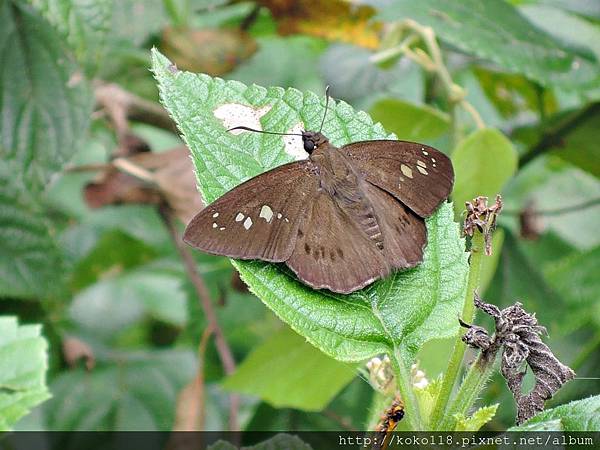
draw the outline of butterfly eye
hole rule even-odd
[[[315,148],[315,144],[313,141],[309,140],[305,140],[304,143],[304,149],[309,153],[311,153]]]

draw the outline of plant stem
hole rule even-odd
[[[450,404],[438,427],[441,430],[454,430],[456,422],[455,415],[465,415],[470,407],[471,407],[484,387],[493,372],[495,358],[489,360],[485,360],[480,352],[479,356],[469,369],[456,395]]]
[[[446,409],[459,374],[466,347],[461,338],[460,330],[456,336],[454,346],[448,364],[447,368],[443,376],[442,383],[432,413],[430,422],[433,430],[439,430],[443,413]],[[474,318],[475,310],[473,299],[474,292],[478,286],[485,248],[483,233],[477,231],[472,238],[472,243],[470,259],[470,268],[461,317],[466,323],[472,323]]]
[[[424,428],[420,413],[419,405],[412,387],[410,368],[406,367],[405,361],[411,360],[403,356],[401,350],[396,347],[393,357],[390,358],[396,380],[396,386],[404,403],[406,412],[405,418],[408,422],[410,431],[424,431]]]

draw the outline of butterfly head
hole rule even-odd
[[[302,133],[302,137],[304,149],[309,155],[320,146],[328,142],[327,138],[323,134],[319,132],[311,131],[306,131]]]

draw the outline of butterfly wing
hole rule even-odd
[[[363,189],[373,208],[383,240],[383,253],[388,264],[395,269],[407,269],[415,266],[423,261],[423,250],[427,243],[427,231],[424,220],[390,194],[374,185],[368,183],[364,183]]]
[[[376,141],[365,141],[348,144],[340,149],[353,161],[354,165],[365,177],[367,181],[390,193],[422,218],[429,217],[436,209],[439,204],[448,197],[452,189],[454,178],[453,168],[450,160],[446,155],[431,147],[421,144],[403,141],[383,140]]]
[[[298,161],[283,165],[250,179],[228,192],[197,214],[187,226],[183,238],[185,242],[205,252],[240,259],[259,259],[272,262],[281,262],[287,260],[292,253],[301,219],[317,188],[318,180],[313,171],[313,164],[309,161]]]
[[[390,273],[391,268],[387,263],[382,252],[360,227],[359,223],[354,220],[335,203],[329,194],[320,190],[316,195],[311,205],[305,212],[305,217],[298,231],[298,237],[293,253],[286,263],[303,282],[316,289],[326,288],[334,292],[349,293],[361,288]]]

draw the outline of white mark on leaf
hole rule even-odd
[[[285,152],[296,160],[300,160],[307,159],[308,155],[304,149],[302,138],[301,136],[282,136],[284,143]],[[286,133],[297,134],[301,134],[304,129],[304,125],[300,122],[285,132]]]
[[[240,126],[243,126],[263,131],[260,119],[263,116],[271,109],[271,106],[266,106],[256,109],[252,107],[235,103],[230,103],[228,104],[224,104],[215,109],[213,113],[216,118],[222,121],[224,127],[228,129]],[[244,130],[235,130],[230,132],[237,135],[244,132]]]

